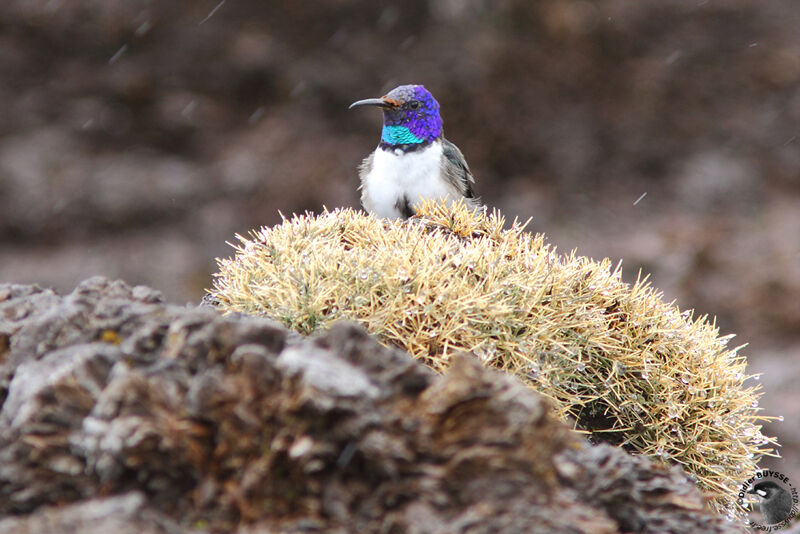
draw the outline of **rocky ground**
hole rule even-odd
[[[478,178],[477,193],[510,217],[533,218],[532,230],[545,232],[560,249],[623,260],[630,280],[640,268],[678,305],[716,316],[723,333],[736,332],[765,388],[764,411],[786,418],[768,429],[784,443],[783,458],[764,464],[800,477],[800,258],[800,5],[793,0],[767,2],[543,1],[414,0],[397,6],[359,0],[308,3],[204,0],[199,2],[8,0],[0,8],[0,281],[43,284],[66,291],[95,273],[154,286],[174,301],[198,301],[234,233],[281,220],[278,213],[358,204],[355,165],[376,144],[380,119],[374,113],[346,111],[350,101],[380,94],[398,83],[425,82],[442,104],[447,136],[462,148]]]
[[[0,532],[16,534],[50,532],[108,533],[272,532],[535,533],[741,533],[740,528],[707,510],[700,494],[679,468],[667,468],[608,445],[592,445],[551,417],[546,400],[509,376],[485,369],[469,354],[458,358],[444,376],[437,376],[407,354],[384,348],[356,326],[341,324],[315,339],[303,339],[262,318],[221,316],[215,310],[165,305],[159,292],[97,277],[84,282],[65,296],[33,286],[0,285]]]

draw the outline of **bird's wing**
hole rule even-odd
[[[474,198],[474,193],[472,189],[472,185],[475,181],[474,177],[469,168],[463,155],[456,145],[446,139],[442,138],[443,154],[449,164],[444,165],[444,178],[455,187],[465,198]]]
[[[364,158],[361,164],[359,165],[358,172],[360,180],[360,184],[358,189],[362,190],[365,186],[365,179],[367,175],[371,172],[373,167],[374,151]]]

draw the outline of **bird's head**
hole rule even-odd
[[[767,501],[780,492],[785,491],[775,482],[767,480],[758,482],[749,490],[746,492],[748,493],[756,495],[760,501]]]
[[[403,85],[397,87],[382,97],[362,100],[352,103],[349,108],[368,105],[379,106],[383,111],[383,127],[381,143],[390,146],[428,144],[440,137],[442,133],[442,121],[439,111],[439,104],[430,92],[421,85]]]

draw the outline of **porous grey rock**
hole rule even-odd
[[[43,507],[34,514],[25,516],[0,519],[0,532],[7,534],[43,534],[56,533],[63,534],[89,532],[121,534],[172,534],[176,532],[191,534],[198,531],[182,528],[167,516],[147,508],[147,499],[142,492],[131,492],[117,496],[92,499],[62,506],[53,506]]]
[[[440,378],[401,351],[384,348],[360,328],[344,323],[313,339],[298,338],[271,321],[244,316],[222,316],[213,309],[165,305],[157,291],[93,277],[64,297],[37,287],[0,285],[0,531],[18,534],[48,531],[93,533],[286,532],[343,532],[468,533],[512,532],[619,533],[738,532],[736,526],[712,515],[698,492],[682,474],[608,446],[592,446],[551,417],[546,401],[511,377],[482,368],[473,357],[457,355],[448,373]]]
[[[379,397],[380,391],[360,369],[342,360],[328,351],[316,347],[311,343],[289,348],[281,353],[277,363],[279,368],[289,375],[298,374],[307,386],[321,394],[327,393],[334,397],[361,397],[369,399],[375,399]]]

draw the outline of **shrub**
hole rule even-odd
[[[486,364],[514,374],[552,400],[558,414],[597,441],[610,442],[642,454],[679,464],[709,493],[716,508],[733,515],[739,484],[751,476],[761,455],[771,453],[775,439],[763,436],[759,423],[769,418],[759,415],[759,387],[746,387],[746,361],[737,348],[727,348],[731,336],[720,337],[714,323],[664,302],[659,292],[642,279],[631,285],[621,281],[621,269],[606,259],[598,262],[572,253],[561,256],[538,235],[531,235],[516,220],[507,230],[502,215],[424,202],[417,217],[405,222],[380,220],[349,209],[297,216],[239,239],[234,258],[220,260],[212,295],[223,310],[268,316],[301,333],[310,334],[342,319],[357,320],[386,344],[400,346],[439,372],[447,367],[453,353],[470,350]]]

